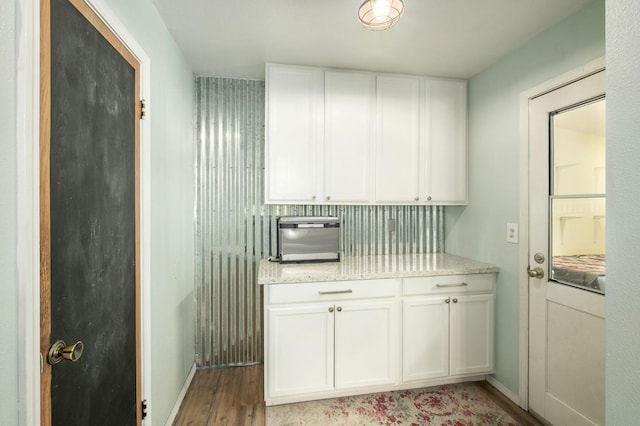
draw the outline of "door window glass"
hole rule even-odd
[[[551,248],[551,279],[557,282],[576,286],[605,294],[605,102],[603,98],[583,105],[551,114],[551,169],[550,190]]]

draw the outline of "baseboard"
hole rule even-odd
[[[177,416],[182,403],[185,396],[191,383],[196,371],[196,364],[194,363],[188,375],[180,392],[178,396],[171,412],[164,426],[171,426]]]
[[[503,384],[497,380],[494,376],[488,375],[486,377],[486,381],[490,384],[505,396],[516,404],[522,408],[526,410],[527,409],[521,405],[519,396],[513,392]]]

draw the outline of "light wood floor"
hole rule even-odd
[[[177,426],[190,425],[196,426],[213,425],[250,425],[263,426],[265,422],[265,409],[263,393],[263,369],[262,364],[242,367],[214,368],[197,370],[181,406],[173,425]]]
[[[214,368],[197,370],[174,422],[173,426],[238,425],[250,425],[263,426],[265,421],[265,410],[263,392],[263,365],[253,365],[244,367]],[[521,426],[537,426],[542,424],[486,382],[480,382],[479,387],[499,406],[512,416]]]

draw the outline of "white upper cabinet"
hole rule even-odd
[[[423,148],[423,175],[421,195],[421,200],[431,204],[465,204],[467,200],[467,88],[466,81],[450,80],[426,79],[425,82]]]
[[[466,81],[429,78],[414,76],[335,70],[307,67],[267,64],[266,103],[265,201],[269,204],[429,204],[444,205],[467,204],[467,136]]]
[[[322,107],[324,74],[322,70],[311,68],[268,65],[266,73],[266,161],[265,188],[266,202],[314,202],[318,196],[322,159],[323,111]]]
[[[326,71],[325,76],[325,95],[324,100],[325,116],[324,139],[324,189],[323,196],[324,202],[359,203],[368,203],[371,197],[370,190],[371,174],[371,159],[369,146],[371,138],[372,114],[373,75],[369,73]]]
[[[376,79],[376,138],[375,185],[375,202],[388,204],[397,203],[415,203],[419,201],[420,133],[420,78],[400,76],[378,75]]]

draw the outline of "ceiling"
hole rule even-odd
[[[385,31],[374,32],[364,29],[358,21],[357,12],[361,0],[153,0],[165,22],[195,74],[226,77],[264,79],[264,63],[270,62],[461,78],[469,78],[480,72],[536,35],[576,12],[593,0],[405,0],[404,15],[395,26]]]

